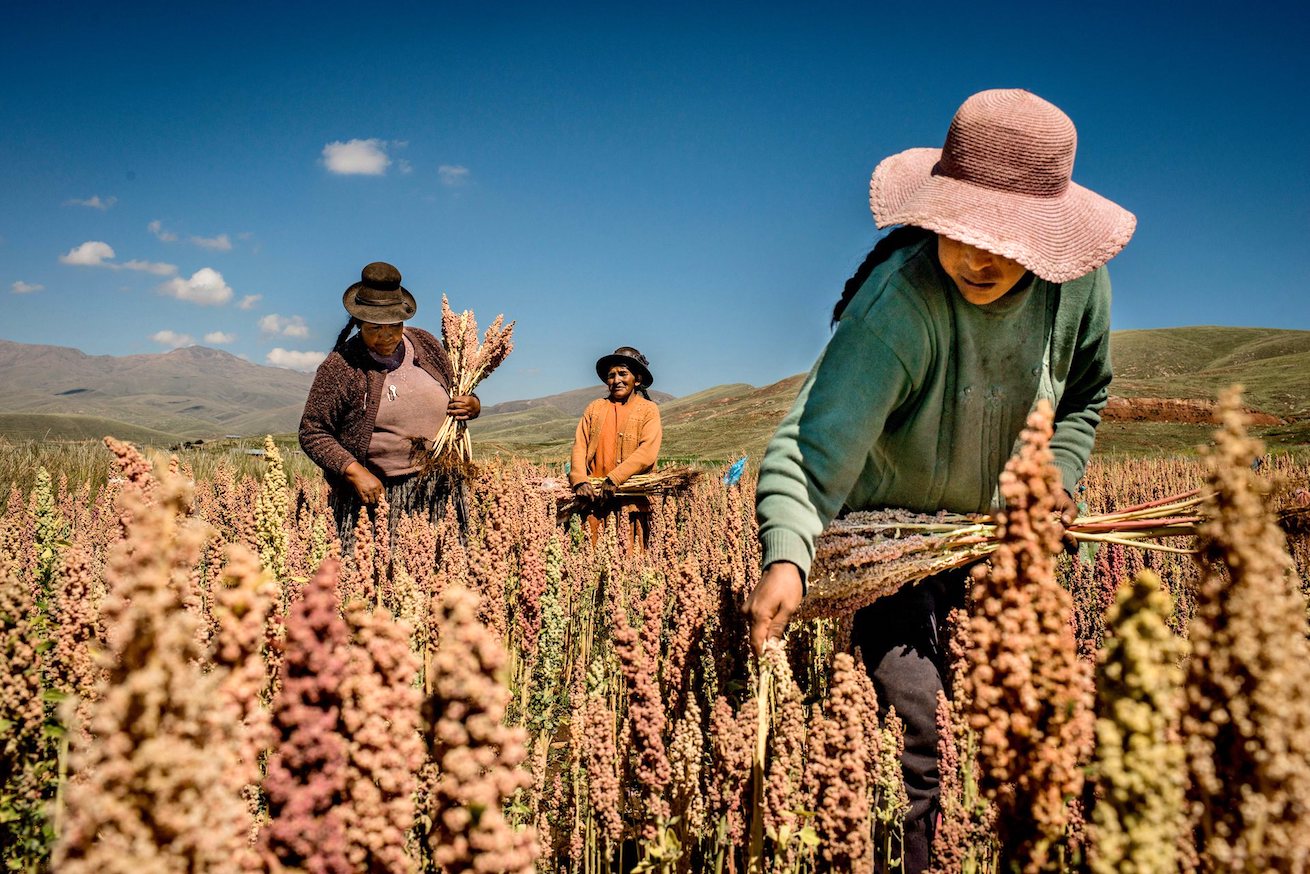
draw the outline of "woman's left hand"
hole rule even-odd
[[[451,399],[447,408],[447,414],[457,420],[463,421],[479,417],[481,408],[480,401],[475,395],[461,395]]]
[[[1078,518],[1079,510],[1076,500],[1066,489],[1061,488],[1054,496],[1054,508],[1057,522],[1061,525],[1061,537],[1064,544],[1065,551],[1072,555],[1078,551],[1078,541],[1067,530]]]

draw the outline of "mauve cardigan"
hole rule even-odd
[[[356,334],[347,343],[342,352],[332,351],[318,368],[307,399],[299,430],[299,442],[306,455],[323,470],[330,487],[336,492],[350,487],[343,473],[353,462],[366,460],[387,371],[369,353],[360,336]],[[414,350],[414,364],[430,375],[450,394],[453,381],[452,370],[447,354],[438,339],[424,330],[408,327],[403,330]]]

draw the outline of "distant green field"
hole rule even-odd
[[[38,440],[65,441],[98,440],[108,434],[140,445],[165,446],[178,442],[177,435],[102,417],[68,414],[0,413],[0,434],[11,440]]]
[[[1298,418],[1310,416],[1310,331],[1200,326],[1194,327],[1115,332],[1112,336],[1112,358],[1116,376],[1112,392],[1126,397],[1215,398],[1221,389],[1236,383],[1243,385],[1247,405],[1278,416]]]
[[[0,502],[15,485],[23,493],[31,490],[38,469],[43,467],[56,478],[63,473],[75,487],[88,480],[94,489],[101,487],[112,472],[112,456],[101,438],[82,440],[11,440],[0,437]],[[262,452],[263,441],[261,437],[214,441],[201,445],[170,450],[164,443],[127,440],[144,449],[148,457],[162,459],[174,455],[199,478],[210,478],[221,463],[241,474],[257,475],[264,470],[264,460],[254,451]],[[293,481],[298,477],[321,477],[321,472],[299,449],[295,435],[275,435],[275,442],[282,454],[288,475]]]

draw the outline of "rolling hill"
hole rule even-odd
[[[125,433],[125,427],[149,429],[169,439],[286,432],[296,429],[312,375],[253,364],[223,351],[193,346],[158,354],[123,356],[90,356],[71,348],[0,341],[0,413],[10,414],[0,425],[0,433],[11,434],[10,428],[40,428],[55,439],[79,439],[90,419],[103,419],[118,433]]]
[[[89,356],[72,349],[0,341],[0,434],[15,439],[89,439],[111,432],[150,444],[226,434],[289,434],[295,430],[311,378],[306,374],[255,365],[216,350],[192,347],[158,355]],[[1274,446],[1310,446],[1310,331],[1246,328],[1192,327],[1114,332],[1111,339],[1116,375],[1112,402],[1098,438],[1098,451],[1144,452],[1185,450],[1207,439],[1209,412],[1219,389],[1236,381],[1245,384],[1248,407],[1264,414],[1260,433]],[[758,459],[774,428],[792,402],[804,375],[796,375],[762,387],[745,384],[720,385],[680,398],[656,391],[665,427],[664,458],[729,460],[745,452]],[[560,463],[566,458],[579,415],[588,402],[604,393],[603,386],[595,385],[539,398],[511,401],[487,407],[471,431],[480,453],[510,454]]]
[[[1116,376],[1112,392],[1128,398],[1147,397],[1213,399],[1220,388],[1235,383],[1243,384],[1249,406],[1282,418],[1300,419],[1310,416],[1310,331],[1203,326],[1199,327],[1123,331],[1112,334],[1112,357]]]
[[[1114,400],[1098,435],[1098,452],[1142,453],[1188,451],[1208,439],[1210,414],[1219,390],[1237,381],[1245,385],[1248,409],[1265,415],[1257,431],[1274,447],[1310,446],[1310,331],[1207,326],[1114,332],[1111,339],[1116,378],[1111,389]],[[797,375],[760,388],[742,384],[719,386],[660,404],[665,433],[662,456],[668,459],[703,459],[728,460],[744,453],[758,459],[778,422],[792,403],[805,375]],[[503,418],[490,409],[473,428],[474,441],[484,450],[554,461],[566,459],[576,419],[538,408]]]

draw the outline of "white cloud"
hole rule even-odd
[[[109,264],[103,265],[116,269],[125,269],[163,276],[170,276],[178,273],[176,265],[160,262],[151,262],[134,259],[120,264]]]
[[[252,310],[262,299],[262,295],[258,294],[250,294],[243,297],[237,305],[240,310]]]
[[[295,351],[283,349],[279,347],[271,350],[266,357],[267,362],[274,366],[307,372],[314,370],[321,361],[326,357],[325,353],[309,351]]]
[[[470,171],[467,167],[460,165],[441,165],[438,169],[438,173],[441,183],[449,187],[458,187],[468,182],[470,175]]]
[[[148,225],[148,230],[160,240],[166,242],[172,242],[177,240],[177,234],[164,229],[160,220],[153,220]]]
[[[61,263],[79,266],[101,267],[113,270],[129,270],[149,273],[161,276],[171,276],[177,272],[177,267],[171,264],[134,259],[117,264],[111,260],[116,256],[112,247],[102,241],[87,241],[59,257]]]
[[[221,331],[212,331],[204,335],[203,339],[205,343],[215,345],[223,345],[233,343],[236,339],[236,335]]]
[[[94,195],[90,198],[84,199],[71,199],[65,202],[66,205],[75,205],[88,207],[102,211],[106,211],[110,208],[117,202],[117,198],[112,196],[108,197],[102,199],[99,195]]]
[[[376,138],[335,141],[323,146],[322,155],[326,166],[330,173],[347,175],[383,175],[391,161],[386,152],[387,142]]]
[[[298,338],[308,338],[309,330],[304,318],[298,315],[287,317],[274,313],[262,317],[258,323],[261,331],[267,335],[279,335]]]
[[[407,175],[413,173],[413,166],[407,159],[398,159],[397,166],[400,173]]]
[[[207,267],[197,271],[187,280],[176,277],[160,285],[161,292],[179,299],[193,302],[202,305],[219,305],[227,303],[233,297],[233,290],[228,286],[219,272]]]
[[[188,236],[187,241],[197,246],[214,251],[232,251],[233,245],[228,234],[222,233],[212,237],[205,237],[194,235]],[[176,242],[180,236],[175,232],[165,229],[160,220],[152,220],[147,226],[149,231],[160,240],[166,242]]]
[[[61,263],[80,266],[112,266],[105,264],[106,260],[114,258],[115,254],[113,248],[106,243],[98,241],[87,241],[59,257]]]
[[[193,344],[195,339],[188,334],[176,332],[172,330],[165,329],[157,332],[150,337],[153,341],[172,349]]]
[[[44,290],[45,286],[38,283],[29,283],[19,280],[11,284],[12,292],[18,294],[25,294],[32,293]]]
[[[190,242],[200,247],[216,251],[230,251],[233,247],[230,239],[226,233],[224,233],[210,238],[195,236],[188,237]]]

